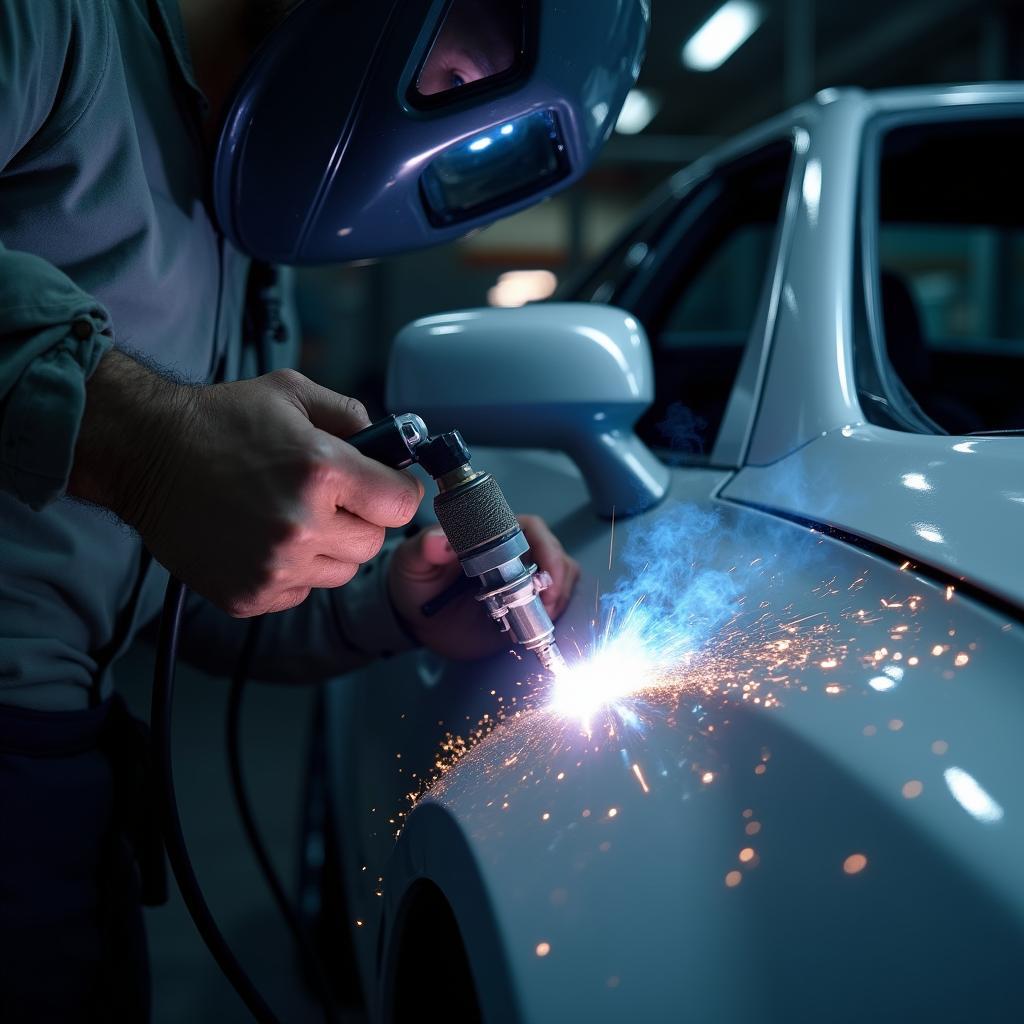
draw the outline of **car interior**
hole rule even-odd
[[[674,218],[662,218],[654,234],[647,239],[649,269],[640,288],[617,285],[615,295],[606,299],[629,308],[644,325],[650,340],[655,364],[655,402],[638,423],[638,434],[669,461],[708,463],[750,332],[758,317],[779,221],[792,157],[792,142],[781,139],[720,169],[678,203]]]
[[[1020,145],[1024,119],[982,119],[974,115],[971,120],[929,122],[895,128],[884,136],[879,173],[878,265],[885,352],[897,375],[926,415],[948,434],[983,433],[1024,430],[1024,394],[1021,387],[1024,364],[1024,250],[1024,150]]]

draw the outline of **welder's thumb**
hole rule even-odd
[[[356,399],[342,395],[323,387],[308,379],[296,374],[292,387],[292,396],[303,409],[314,427],[343,439],[370,425],[370,421],[364,406]]]
[[[456,562],[457,557],[440,526],[434,526],[423,531],[420,537],[420,555],[427,564],[434,566],[444,566]]]

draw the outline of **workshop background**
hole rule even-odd
[[[817,3],[812,0],[732,0],[724,5],[743,37],[719,65],[699,71],[684,60],[685,45],[722,5],[704,0],[652,0],[653,27],[646,66],[602,158],[582,183],[558,197],[445,248],[357,266],[298,271],[297,285],[304,336],[303,371],[321,384],[363,400],[374,414],[380,413],[390,339],[408,321],[430,313],[476,305],[514,305],[546,297],[607,246],[634,216],[655,185],[723,140],[831,86],[880,87],[1024,78],[1024,5],[1018,0],[858,0],[856,4]],[[243,837],[230,797],[222,735],[227,684],[181,668],[175,734],[178,787],[185,829],[200,880],[230,941],[281,1017],[293,1023],[320,1019],[315,1004],[303,993],[288,938]],[[287,878],[294,878],[306,737],[315,695],[314,688],[251,687],[244,722],[245,762],[258,816],[276,861]],[[155,1024],[245,1021],[248,1015],[217,970],[176,894],[169,907],[147,912],[154,971]],[[153,652],[142,647],[130,653],[119,683],[136,712],[146,714]]]

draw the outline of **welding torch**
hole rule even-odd
[[[554,627],[539,595],[550,583],[550,576],[522,559],[530,547],[494,476],[473,467],[470,451],[458,430],[431,436],[423,420],[417,414],[390,415],[344,440],[363,454],[399,471],[417,463],[433,478],[439,490],[432,503],[437,519],[463,570],[464,578],[423,607],[429,617],[468,586],[476,588],[476,597],[499,628],[516,643],[533,652],[547,671],[556,672],[566,664],[554,638]]]

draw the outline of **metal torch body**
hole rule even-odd
[[[517,644],[533,652],[546,670],[554,672],[566,665],[554,637],[554,626],[539,595],[551,582],[547,573],[538,572],[537,565],[524,561],[529,545],[495,478],[489,473],[473,468],[468,448],[458,430],[430,437],[422,420],[411,413],[381,421],[347,440],[358,449],[399,469],[416,461],[430,474],[439,488],[434,500],[434,512],[467,577],[478,582],[477,598],[492,619]]]

